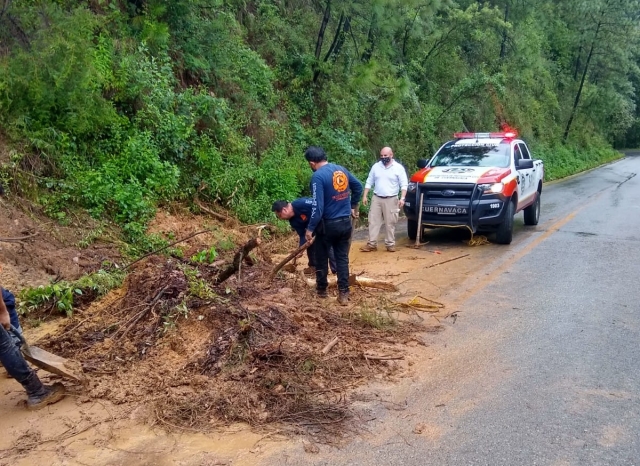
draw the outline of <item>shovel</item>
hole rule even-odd
[[[82,384],[85,384],[87,380],[83,373],[79,363],[57,356],[38,347],[30,346],[16,328],[11,325],[11,331],[15,336],[19,338],[22,344],[20,349],[25,359],[40,368],[48,372],[73,380]]]

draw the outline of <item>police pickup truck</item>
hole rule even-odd
[[[517,132],[509,130],[497,133],[456,133],[453,140],[444,144],[429,161],[422,159],[418,161],[419,171],[412,175],[408,188],[404,210],[407,217],[408,237],[413,240],[422,233],[424,227],[466,227],[473,233],[480,232],[495,233],[494,242],[501,244],[511,244],[514,215],[524,209],[524,225],[537,225],[539,218],[544,169],[542,160],[534,160],[525,142],[517,138]]]

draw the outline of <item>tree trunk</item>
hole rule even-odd
[[[507,32],[507,30],[506,25],[503,31],[500,52],[500,59],[502,60],[505,58],[506,54]],[[505,3],[504,20],[505,24],[508,20],[509,10],[509,2]]]
[[[313,82],[316,83],[320,75],[320,71],[318,63],[321,55],[325,32],[330,18],[331,10],[331,0],[327,0],[326,6],[324,12],[322,21],[318,35],[316,45],[315,54],[316,62],[314,68]]]
[[[586,78],[590,63],[593,54],[600,29],[602,25],[601,20],[597,25],[586,62],[583,71],[580,83],[574,102],[572,109],[563,137],[563,143],[566,143],[571,127],[573,121],[577,112],[577,109]]]
[[[375,40],[377,21],[377,17],[375,13],[372,17],[367,37],[367,44],[365,49],[361,57],[361,61],[364,63],[368,63],[372,56],[375,45]]]
[[[320,59],[324,37],[325,32],[330,18],[331,0],[327,0],[326,6],[324,12],[322,22],[318,33],[316,47],[315,51],[315,55],[316,61]]]
[[[351,16],[346,16],[342,29],[342,31],[338,38],[335,48],[333,52],[333,62],[337,59],[340,54],[343,45],[345,41],[345,36],[350,33],[351,29],[350,25],[351,21]]]
[[[323,60],[326,63],[331,56],[333,54],[337,44],[339,36],[342,34],[342,27],[344,20],[344,13],[340,14],[339,22],[336,29],[331,45]]]

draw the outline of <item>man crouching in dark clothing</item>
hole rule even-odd
[[[362,197],[363,188],[361,183],[345,168],[336,164],[328,163],[326,153],[322,148],[311,146],[305,152],[305,157],[314,173],[311,179],[312,206],[311,215],[305,236],[308,241],[316,234],[316,284],[318,297],[327,298],[327,283],[329,249],[333,247],[336,263],[339,295],[337,300],[341,305],[348,306],[349,290],[349,252],[352,229],[351,217],[357,217],[358,201]]]
[[[313,201],[311,198],[300,198],[291,202],[280,200],[273,203],[272,208],[273,211],[279,219],[289,221],[291,228],[297,232],[299,236],[299,247],[306,243],[305,233],[310,218]],[[316,271],[316,260],[315,253],[316,247],[315,243],[307,248],[308,264],[308,268],[304,269],[303,274],[315,275]],[[336,267],[334,254],[332,248],[329,248],[329,264],[332,272],[336,274]]]

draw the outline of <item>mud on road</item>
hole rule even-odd
[[[80,360],[93,381],[88,388],[70,387],[71,397],[39,414],[25,412],[19,405],[24,394],[14,381],[0,380],[7,396],[0,406],[2,425],[13,433],[0,442],[0,459],[15,464],[32,464],[55,457],[53,464],[148,464],[149,458],[157,458],[155,464],[238,464],[254,462],[257,457],[278,447],[272,440],[295,432],[314,442],[345,441],[351,432],[344,419],[366,420],[366,413],[358,410],[357,401],[370,398],[367,381],[386,384],[412,375],[412,365],[424,355],[424,332],[442,329],[442,321],[454,311],[446,305],[456,296],[450,292],[476,272],[495,245],[469,247],[468,233],[436,230],[424,236],[427,242],[416,249],[400,230],[396,252],[360,252],[362,232],[357,235],[350,255],[352,273],[393,283],[400,291],[390,294],[367,289],[354,289],[350,308],[340,309],[333,298],[326,303],[317,301],[311,288],[296,275],[279,279],[271,288],[257,289],[251,283],[259,283],[271,266],[247,268],[241,286],[229,281],[230,292],[215,290],[220,299],[199,298],[183,303],[182,296],[191,285],[179,261],[159,255],[138,264],[123,286],[68,320],[58,320],[28,330],[29,339],[67,357]],[[161,213],[155,228],[179,236],[201,227],[199,217]],[[424,299],[444,302],[445,308],[431,314],[398,304],[428,302]],[[188,246],[187,255],[214,240],[203,238]],[[326,356],[320,352],[335,335],[340,341]],[[185,314],[174,311],[182,304],[188,305]],[[368,359],[362,355],[370,354],[392,358]]]

